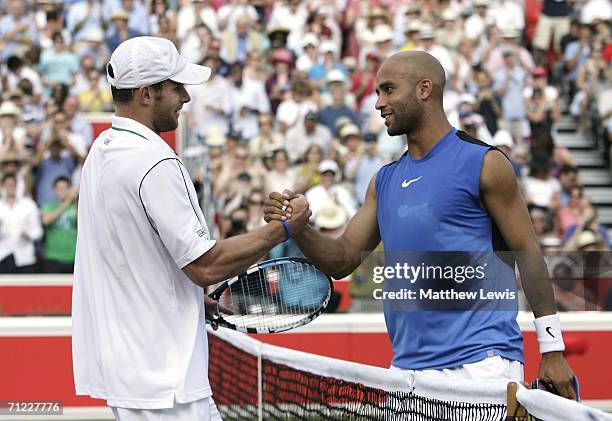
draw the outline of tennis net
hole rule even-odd
[[[505,381],[457,381],[442,383],[420,373],[391,370],[300,352],[263,343],[241,333],[225,329],[209,332],[209,377],[216,404],[224,420],[350,420],[471,421],[506,420],[507,385]],[[530,414],[533,407],[539,419],[578,421],[585,420],[610,420],[609,416],[593,409],[541,391],[533,391],[520,387],[516,397]],[[566,402],[577,416],[568,417]],[[564,418],[550,418],[550,414],[564,414]],[[555,406],[559,411],[550,410]],[[511,418],[519,420],[528,418]]]

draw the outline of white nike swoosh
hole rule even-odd
[[[420,180],[423,177],[421,176],[415,179],[409,180],[407,180],[407,179],[402,182],[402,187],[405,188],[409,186],[413,183]]]

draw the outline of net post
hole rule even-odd
[[[258,353],[257,358],[257,370],[258,404],[258,420],[263,421],[263,379],[262,370],[262,357],[261,353]]]
[[[507,412],[506,421],[528,421],[528,414],[525,408],[521,406],[519,402],[517,401],[516,396],[518,389],[518,383],[514,382],[507,383]]]

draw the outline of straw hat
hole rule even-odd
[[[114,11],[111,15],[111,21],[120,20],[129,20],[129,13],[126,11],[121,9]]]
[[[576,242],[577,248],[582,248],[591,245],[600,243],[596,236],[593,232],[589,230],[585,230],[579,234]]]
[[[373,41],[376,43],[380,43],[389,41],[393,40],[393,32],[390,26],[382,24],[384,25],[378,25],[374,28],[373,35]]]
[[[11,163],[13,162],[18,163],[22,163],[25,161],[23,157],[12,150],[9,150],[0,156],[0,164]]]
[[[336,229],[342,227],[348,220],[348,215],[343,207],[332,201],[322,206],[316,213],[314,217],[314,221],[317,226],[324,229]]]
[[[211,147],[223,147],[226,143],[227,140],[224,134],[219,129],[215,128],[211,129],[207,137],[206,138],[206,144]]]
[[[361,131],[360,133],[359,127],[353,124],[345,124],[341,129],[339,133],[339,138],[344,139],[350,136],[354,136],[358,137],[361,136]]]
[[[0,106],[0,116],[9,116],[20,117],[21,113],[21,109],[11,101],[4,101]]]

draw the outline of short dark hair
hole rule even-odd
[[[46,21],[57,21],[59,17],[59,15],[58,10],[54,9],[53,9],[46,12]]]
[[[54,180],[53,185],[54,188],[57,184],[58,183],[64,181],[70,185],[72,185],[71,181],[68,177],[64,176],[59,176]]]
[[[565,164],[567,165],[563,165],[560,170],[560,174],[578,173],[578,168],[574,166]]]
[[[1,179],[1,183],[4,184],[7,179],[11,178],[15,180],[16,182],[16,175],[12,173],[7,173],[3,175]]]
[[[115,103],[126,103],[130,102],[133,98],[138,88],[119,89],[111,85],[111,91],[114,104]],[[157,92],[161,92],[162,86],[165,81],[162,81],[155,84],[151,85]],[[109,62],[107,68],[107,72],[110,77],[113,78],[115,77],[113,68]]]
[[[13,55],[8,58],[6,62],[7,66],[7,67],[11,72],[15,72],[15,71],[20,69],[23,65],[24,64],[22,59],[18,56]]]
[[[24,93],[22,94],[29,95],[27,96],[33,95],[33,86],[30,80],[26,78],[22,79],[18,82],[17,87]]]
[[[63,44],[64,40],[64,38],[63,34],[59,31],[57,31],[53,33],[51,38],[53,42],[56,42],[56,40],[60,40]]]

